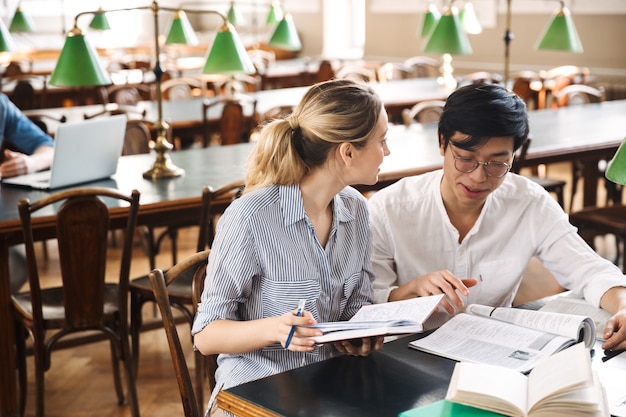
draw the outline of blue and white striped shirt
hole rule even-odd
[[[326,247],[322,247],[316,237],[314,229],[305,212],[299,185],[287,186],[274,185],[245,194],[230,205],[219,221],[217,233],[210,255],[204,292],[192,330],[194,335],[211,322],[218,319],[251,320],[281,315],[296,308],[299,299],[306,299],[306,308],[318,322],[349,320],[363,304],[371,304],[373,294],[372,285],[373,277],[370,264],[370,229],[367,207],[364,197],[351,187],[347,187],[334,197],[332,226]],[[332,357],[333,345],[324,345],[309,353],[287,351],[278,343],[262,349],[242,354],[219,354],[214,397],[220,388],[227,388]]]

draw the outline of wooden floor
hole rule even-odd
[[[53,352],[51,369],[45,374],[46,417],[122,417],[131,416],[127,405],[118,406],[114,388],[110,365],[109,348],[107,342],[99,342],[88,347],[74,348],[61,350]],[[138,394],[142,416],[159,417],[182,416],[182,408],[165,336],[162,329],[142,332],[139,370],[137,378]],[[188,229],[182,233],[179,242],[179,259],[192,253],[195,247],[196,230]],[[136,246],[131,276],[135,277],[148,273],[148,262],[140,246]],[[58,281],[59,266],[53,242],[48,242],[50,257],[47,263],[46,275],[50,282]],[[29,371],[29,387],[26,416],[34,417],[34,386],[33,361],[31,356],[27,364]],[[570,167],[567,163],[548,167],[550,176],[569,180]],[[157,267],[166,268],[172,263],[168,247],[164,247],[157,261]],[[533,265],[528,272],[528,281],[545,278],[545,272],[540,265]],[[536,298],[536,288],[545,286],[528,285],[523,296],[527,298]],[[189,364],[193,366],[190,338],[182,337],[189,356]],[[111,248],[110,259],[113,264],[119,263],[119,250]],[[180,324],[179,329],[181,336],[189,335],[189,327],[185,324]],[[152,310],[148,304],[144,310],[145,317],[152,316]],[[598,248],[609,247],[608,256],[612,256],[611,250],[614,246],[607,244]],[[569,186],[566,190],[566,207],[569,206]],[[600,199],[603,191],[599,187]],[[575,202],[575,208],[579,206],[580,202]]]
[[[118,406],[112,375],[109,344],[105,341],[92,344],[85,347],[63,349],[53,352],[50,370],[45,373],[45,416],[50,417],[126,417],[131,415],[128,405]],[[161,417],[183,416],[183,412],[166,338],[162,328],[142,332],[140,339],[140,360],[137,378],[137,390],[142,416]],[[182,231],[179,240],[179,260],[195,251],[197,230],[191,228]],[[149,265],[141,246],[136,246],[132,266],[132,278],[145,274],[149,271]],[[34,365],[32,355],[28,360],[28,391],[26,417],[34,417]],[[53,283],[57,279],[59,268],[54,242],[47,243],[50,255],[47,264],[46,279]],[[189,354],[188,361],[193,368],[193,357],[190,337],[183,337],[189,334],[189,325],[180,323],[179,329],[184,347]],[[157,259],[157,267],[166,268],[172,263],[168,242]],[[115,270],[119,262],[119,249],[112,247],[110,251],[110,258]],[[152,318],[153,310],[149,303],[144,308],[144,315],[146,319]]]

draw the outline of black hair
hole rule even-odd
[[[463,149],[472,150],[482,147],[491,137],[514,137],[514,151],[518,149],[528,136],[529,130],[528,118],[525,104],[519,96],[503,87],[498,85],[481,83],[468,85],[457,89],[447,98],[438,126],[440,142],[446,150],[451,138],[456,132],[468,135],[468,139],[454,145]]]

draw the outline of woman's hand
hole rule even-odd
[[[313,336],[322,336],[321,330],[300,326],[307,326],[317,323],[310,312],[304,311],[301,317],[296,316],[296,309],[278,317],[278,329],[277,327],[278,342],[287,349],[293,351],[313,351],[315,343],[310,337]],[[286,345],[289,338],[289,344]]]

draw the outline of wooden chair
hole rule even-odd
[[[428,101],[423,101],[416,104],[409,109],[404,109],[401,114],[404,125],[408,127],[416,120],[420,123],[438,123],[446,102],[442,100],[426,100]]]
[[[533,71],[520,71],[511,75],[512,85],[511,89],[525,102],[528,109],[530,110],[539,108],[539,94],[543,87],[541,78],[537,72]]]
[[[500,74],[483,71],[478,71],[472,73],[466,74],[458,77],[458,87],[459,87],[471,84],[480,84],[484,83],[489,84],[502,84],[503,78]]]
[[[114,380],[119,404],[124,404],[124,396],[120,374],[119,361],[123,362],[129,401],[132,415],[138,417],[139,413],[135,382],[135,377],[129,343],[128,320],[128,287],[133,239],[139,204],[139,192],[134,190],[130,196],[105,188],[79,188],[58,192],[32,203],[27,199],[20,200],[18,205],[24,238],[28,268],[29,291],[11,295],[11,307],[15,321],[17,362],[19,371],[20,403],[22,415],[25,407],[27,390],[26,379],[26,335],[31,334],[33,341],[32,347],[35,367],[36,416],[44,416],[44,372],[50,368],[52,350],[60,339],[71,334],[99,332],[106,336],[110,341]],[[34,247],[34,240],[31,216],[53,205],[58,206],[55,219],[61,269],[62,287],[42,288],[39,279],[39,267]],[[120,269],[116,276],[116,284],[106,279],[108,233],[111,221],[108,208],[102,197],[129,204]],[[72,343],[86,343],[89,339],[82,341],[77,338]]]
[[[197,244],[197,252],[199,253],[209,248],[213,242],[217,218],[235,198],[239,197],[243,189],[243,182],[234,182],[214,190],[209,187],[204,188],[202,194],[202,201]],[[142,307],[147,302],[156,302],[148,276],[143,276],[130,280],[130,308],[131,312],[130,329],[134,364],[134,368],[138,369],[139,349],[139,337],[143,322],[142,317]],[[167,294],[171,305],[181,311],[191,327],[193,323],[196,303],[194,302],[192,282],[192,276],[187,275],[176,280],[172,285],[168,287]],[[196,356],[196,382],[198,389],[197,397],[201,405],[203,400],[202,391],[203,380],[202,369],[199,363],[200,357]],[[173,265],[179,265],[175,261]]]
[[[177,285],[178,281],[191,279],[193,283],[193,290],[194,307],[199,302],[204,282],[210,250],[204,250],[188,257],[165,273],[160,269],[156,269],[149,273],[149,278],[153,294],[161,314],[164,329],[166,334],[179,389],[185,417],[202,417],[204,404],[197,394],[203,394],[203,385],[196,385],[195,391],[176,325],[176,321],[173,314],[170,293],[170,287]],[[196,375],[206,371],[209,375],[209,388],[213,389],[215,384],[214,375],[217,366],[215,354],[196,362]],[[201,356],[200,352],[196,352],[196,359]]]
[[[566,182],[561,180],[533,175],[527,177],[536,183],[540,185],[547,191],[555,195],[560,206],[563,208],[565,207],[564,198],[564,190]],[[511,171],[519,175],[521,169],[524,165],[528,149],[531,143],[531,139],[530,137],[525,140],[515,156]]]
[[[543,71],[539,71],[539,75],[542,81],[543,87],[540,102],[540,108],[544,107],[549,108],[556,107],[556,103],[553,102],[553,96],[566,86],[573,84],[587,84],[589,80],[590,70],[586,67],[581,67],[573,65],[563,65]]]
[[[569,84],[553,94],[554,103],[559,107],[579,105],[583,105],[591,103],[598,103],[604,101],[605,95],[603,86],[597,88],[582,84]],[[574,197],[578,188],[578,182],[583,176],[584,162],[575,159],[572,163],[572,182],[570,200],[570,213],[572,209]],[[607,201],[621,202],[621,187],[605,179],[605,184],[607,192]],[[604,177],[603,173],[605,168],[601,167],[605,164],[601,162],[598,169],[598,176]],[[605,161],[610,159],[611,155],[607,155]]]
[[[161,82],[161,89],[163,100],[186,100],[198,97],[205,97],[207,89],[206,83],[196,78],[188,77],[181,77],[179,78],[174,78]]]
[[[403,62],[405,66],[409,67],[413,73],[413,76],[417,78],[433,78],[438,76],[440,71],[441,63],[439,60],[426,56],[415,56],[408,58]]]
[[[295,107],[294,105],[279,105],[281,106],[276,106],[269,109],[264,112],[262,116],[260,121],[263,122],[276,119],[282,119],[290,115],[294,111]]]
[[[377,80],[377,76],[376,71],[370,68],[360,65],[349,64],[351,65],[345,65],[338,69],[335,74],[335,78],[340,79],[345,78],[363,82],[372,82]]]
[[[117,85],[104,86],[99,88],[100,99],[103,104],[114,103],[125,105],[136,105],[139,101],[146,100],[150,100],[154,99],[153,86],[145,84],[121,84]]]
[[[611,206],[597,207],[598,206],[586,207],[579,211],[570,214],[569,219],[572,224],[578,228],[578,232],[592,248],[594,245],[594,240],[596,236],[609,234],[613,234],[616,239],[616,257],[613,262],[618,266],[621,257],[622,261],[622,270],[626,275],[626,262],[624,259],[624,251],[620,250],[626,243],[626,206],[619,204]]]
[[[332,63],[328,59],[320,61],[317,73],[315,75],[315,81],[316,83],[320,82],[327,81],[335,77],[335,75]]]
[[[10,100],[21,110],[25,110],[45,108],[47,99],[47,76],[29,74],[23,74],[3,77],[2,84],[5,91]]]
[[[384,64],[377,69],[377,75],[378,81],[384,82],[392,80],[415,78],[414,73],[412,68],[408,66],[403,63],[397,62],[389,62]]]
[[[203,102],[203,146],[206,147],[213,142],[217,141],[220,145],[227,145],[248,142],[251,134],[256,126],[256,111],[257,99],[251,96],[241,95],[234,97],[218,97],[207,100]],[[210,109],[222,106],[221,115],[217,123],[218,127],[215,127],[216,122],[211,122],[209,115]],[[250,117],[244,111],[244,107],[251,110]]]
[[[264,74],[268,68],[276,62],[276,54],[272,51],[260,49],[251,49],[247,51],[247,53],[251,60],[256,70],[257,74]]]
[[[230,77],[221,81],[214,82],[214,89],[223,96],[230,97],[240,94],[251,93],[259,91],[262,89],[262,77],[258,75],[235,74]]]

